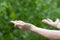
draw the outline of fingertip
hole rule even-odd
[[[10,21],[12,23],[15,21]]]
[[[46,21],[46,19],[44,19],[41,21],[45,23]]]
[[[55,20],[60,20],[58,18]]]

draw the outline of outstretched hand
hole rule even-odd
[[[35,26],[29,23],[26,23],[22,21],[18,20],[19,21],[11,21],[11,23],[15,24],[13,25],[19,27],[21,29],[29,29]],[[57,18],[55,22],[54,22],[50,19],[43,19],[42,22],[43,22],[50,25],[55,27],[59,29],[60,29],[60,20],[58,19]]]
[[[10,22],[14,24],[14,26],[16,26],[21,29],[28,29],[33,28],[30,26],[35,26],[29,23],[26,23],[22,21],[18,20],[19,21],[12,21]]]
[[[54,22],[50,19],[44,19],[41,21],[52,26],[56,27],[60,27],[60,20],[58,19],[57,18],[55,22]]]

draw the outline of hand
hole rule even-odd
[[[55,22],[54,22],[50,19],[44,19],[41,21],[52,26],[56,27],[60,26],[60,20],[58,19],[57,18]]]
[[[21,29],[30,29],[32,24],[26,23],[22,21],[18,20],[20,21],[11,21],[11,23],[15,24],[13,25],[19,27]]]

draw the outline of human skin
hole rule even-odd
[[[57,18],[55,22],[54,22],[50,19],[43,19],[42,22],[43,22],[50,25],[59,29],[60,29],[60,20],[58,19]]]
[[[21,29],[26,29],[34,32],[47,38],[50,40],[60,40],[60,30],[50,30],[42,28],[36,27],[35,25],[28,23],[26,23],[22,21],[11,21],[13,24]],[[59,23],[59,19],[58,19],[54,22],[50,19],[43,19],[42,22],[43,22],[50,25],[55,27],[59,29],[60,29],[58,25]]]

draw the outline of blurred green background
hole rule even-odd
[[[52,29],[52,30],[57,28],[54,28],[48,25],[41,22],[42,19],[49,18],[53,20],[57,19],[55,18],[60,18],[60,0],[0,0],[0,40],[49,40],[44,37],[35,33],[28,30],[22,30],[18,28],[14,27],[15,26],[11,24],[10,21],[13,20],[21,20],[26,22],[31,23],[39,27],[47,29]]]

